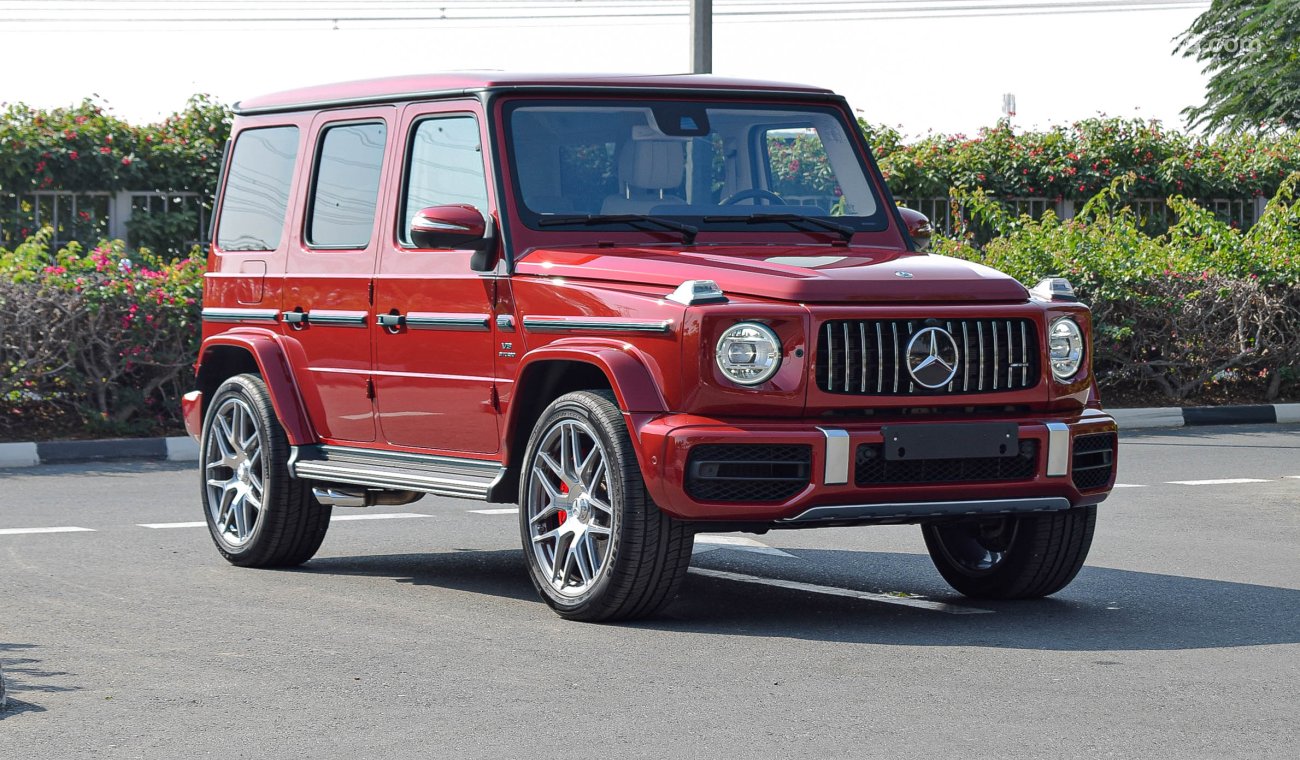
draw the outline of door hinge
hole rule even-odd
[[[366,397],[372,400],[376,398],[376,394],[375,387],[373,379],[368,378],[366,381]]]
[[[373,305],[375,301],[375,283],[372,279],[368,284],[368,304]]]
[[[490,402],[492,407],[495,412],[501,412],[500,397],[496,386],[492,385],[490,388]]]

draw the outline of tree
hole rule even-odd
[[[1179,39],[1175,52],[1204,64],[1203,72],[1209,77],[1205,103],[1184,109],[1183,114],[1191,127],[1204,126],[1213,131],[1225,130],[1269,132],[1300,129],[1300,3],[1293,0],[1213,0],[1211,5]]]

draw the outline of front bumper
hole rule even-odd
[[[1011,514],[1059,510],[1100,503],[1113,487],[1116,458],[1114,443],[1108,443],[1104,470],[1094,467],[1095,452],[1076,452],[1077,438],[1118,432],[1112,417],[1098,410],[1084,410],[1074,415],[979,418],[978,422],[1011,424],[1027,454],[1020,472],[987,477],[970,473],[948,480],[931,476],[924,482],[862,482],[860,450],[884,445],[883,428],[976,422],[968,419],[937,416],[884,423],[821,419],[816,421],[718,420],[688,414],[630,419],[638,440],[643,471],[650,494],[664,511],[683,520],[729,523],[766,523],[774,527],[878,523],[914,523],[939,518],[986,514]],[[811,455],[796,466],[784,466],[789,472],[803,467],[807,482],[798,484],[777,499],[699,499],[700,488],[688,489],[688,479],[699,476],[699,465],[691,461],[691,451],[698,446],[769,447],[774,450],[799,449]]]

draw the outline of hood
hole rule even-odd
[[[1028,298],[1027,290],[1013,278],[985,266],[943,256],[861,247],[835,248],[823,246],[710,246],[666,249],[657,247],[577,248],[535,249],[516,264],[518,274],[663,286],[666,294],[688,279],[713,280],[728,294],[805,303],[871,302],[877,303],[926,302],[1022,302]]]

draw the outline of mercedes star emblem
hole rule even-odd
[[[907,345],[906,354],[906,361],[908,372],[917,384],[932,390],[946,386],[956,375],[959,362],[959,352],[956,342],[950,333],[940,327],[928,327],[915,334]]]
[[[903,270],[896,270],[894,274],[898,277],[906,279],[910,279],[914,277],[914,276],[911,272]]]

